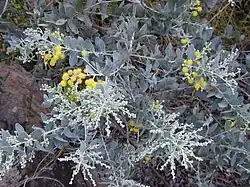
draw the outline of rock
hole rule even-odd
[[[12,129],[16,122],[25,125],[25,128],[28,129],[34,125],[41,126],[42,124],[40,117],[40,112],[46,112],[42,109],[41,104],[43,101],[43,95],[39,88],[38,84],[35,81],[31,74],[24,69],[21,65],[15,64],[9,64],[1,62],[0,65],[0,128],[8,129]]]

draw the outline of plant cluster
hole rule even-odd
[[[8,38],[9,47],[8,51],[13,51],[24,64],[35,63],[44,66],[44,71],[52,71],[58,79],[52,79],[49,84],[43,84],[44,98],[43,107],[48,108],[50,112],[41,115],[43,128],[34,127],[33,132],[27,133],[20,124],[16,124],[14,135],[5,129],[0,132],[0,175],[4,176],[10,169],[19,163],[22,168],[35,157],[35,151],[54,152],[60,148],[63,154],[58,160],[73,164],[70,184],[74,183],[75,176],[82,172],[84,180],[90,181],[94,187],[100,184],[111,187],[132,186],[144,187],[143,181],[136,179],[133,170],[143,165],[149,165],[159,171],[170,172],[174,181],[179,167],[184,167],[187,171],[196,173],[190,176],[191,183],[206,186],[214,181],[215,172],[233,169],[241,173],[242,181],[249,183],[250,162],[249,156],[250,142],[247,136],[250,119],[250,106],[245,98],[248,93],[241,88],[240,81],[249,79],[246,65],[239,60],[240,49],[232,48],[229,52],[223,45],[220,36],[216,36],[209,24],[201,21],[198,16],[206,5],[202,1],[172,0],[159,2],[151,6],[145,1],[99,1],[63,0],[47,7],[42,2],[38,12],[33,14],[33,21],[37,27],[27,28],[24,32],[25,38],[12,37]]]

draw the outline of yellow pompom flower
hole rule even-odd
[[[70,77],[70,80],[73,82],[75,82],[77,78],[78,77],[74,75]]]
[[[189,84],[193,84],[194,83],[194,79],[193,78],[189,78],[187,79]]]
[[[85,57],[86,55],[87,57],[88,53],[86,50],[82,50],[81,55]]]
[[[49,53],[44,55],[44,60],[47,61],[51,59],[52,58],[52,54]]]
[[[134,127],[135,125],[135,121],[131,120],[130,122],[129,120],[129,126]]]
[[[188,42],[188,40],[186,39],[181,39],[181,43],[182,45],[186,45]]]
[[[198,91],[201,87],[200,82],[196,82],[194,85],[195,90]]]
[[[202,12],[203,8],[200,6],[199,5],[196,9],[197,12]]]
[[[189,68],[185,66],[183,67],[182,68],[182,72],[184,73],[188,73],[189,72]]]
[[[62,52],[59,56],[60,59],[64,59],[65,57],[65,56]]]
[[[197,62],[196,60],[197,65],[200,65],[201,63],[202,62],[198,60]]]
[[[134,127],[133,129],[132,127],[132,132],[137,133],[139,133],[139,128]]]
[[[60,57],[58,56],[60,55],[54,55],[52,59],[55,59],[53,60],[58,61]]]
[[[198,12],[197,11],[193,11],[192,14],[195,18],[196,17],[198,16]]]
[[[54,57],[50,60],[50,63],[49,61],[50,66],[53,66],[51,67],[55,66],[55,65],[57,61]]]
[[[78,76],[79,78],[83,79],[87,76],[83,73],[79,73]]]
[[[83,82],[82,79],[78,79],[75,81],[79,84],[83,84],[81,83]]]
[[[88,70],[86,68],[82,71],[87,74],[88,72]]]
[[[77,74],[79,74],[83,71],[82,70],[81,68],[77,68],[76,70]]]
[[[202,55],[201,54],[199,50],[196,50],[194,54],[195,57],[198,58]]]
[[[65,72],[62,77],[62,80],[68,80],[70,76],[69,75],[67,72]]]
[[[77,69],[74,69],[73,72],[74,75],[77,75],[78,73]]]
[[[71,76],[73,74],[73,70],[68,70],[68,74]]]
[[[204,79],[204,77],[200,77],[199,83],[200,81],[200,85],[203,89],[205,87],[207,83],[206,82]]]
[[[60,84],[62,87],[66,87],[67,86],[67,82],[64,80],[63,79],[60,83]]]
[[[61,52],[62,48],[62,46],[58,45],[54,48],[56,52]]]
[[[147,162],[151,161],[151,157],[148,155],[145,156],[145,161]]]
[[[193,61],[191,60],[187,60],[187,64],[190,65],[194,64],[193,63]]]
[[[74,84],[75,83],[71,80],[68,80],[67,83],[69,86],[73,86]]]
[[[101,80],[98,80],[97,83],[99,84],[106,85],[106,82]]]
[[[96,88],[96,81],[95,83],[94,79],[89,79],[85,80],[86,89],[87,88],[89,89]]]
[[[193,77],[196,78],[197,78],[198,74],[197,72],[192,72]]]

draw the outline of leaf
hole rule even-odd
[[[193,60],[194,59],[194,55],[195,49],[193,44],[192,44],[188,46],[187,51],[187,56],[188,60]]]
[[[170,42],[165,50],[166,56],[164,57],[166,57],[170,60],[174,60],[175,55],[174,54],[173,48],[171,43]]]
[[[0,3],[0,17],[1,17],[5,10],[7,6],[8,2],[8,0],[1,0]]]
[[[206,3],[207,5],[210,9],[214,7],[218,1],[219,0],[207,0]]]
[[[76,65],[78,61],[77,54],[77,52],[74,52],[74,51],[70,53],[69,56],[69,65],[72,67]]]
[[[106,50],[105,44],[103,40],[98,37],[96,37],[95,40],[95,44],[97,48],[100,52],[105,52]]]
[[[225,100],[222,100],[222,101],[218,103],[218,106],[221,108],[225,108],[229,105],[228,104]]]
[[[19,123],[16,123],[15,126],[15,130],[16,130],[18,134],[20,134],[26,131],[24,129]]]
[[[71,132],[69,128],[65,128],[63,132],[65,136],[67,136],[69,138],[73,139],[78,137],[76,134]]]
[[[203,42],[204,40],[205,42],[211,39],[211,38],[213,34],[213,28],[206,28],[208,29],[204,29],[202,35]]]
[[[79,34],[79,31],[73,20],[74,19],[69,19],[67,23],[67,24],[71,31],[75,34]]]
[[[60,19],[58,20],[54,23],[58,26],[64,25],[67,21],[66,19]]]
[[[85,25],[91,28],[92,26],[92,22],[88,15],[82,14],[81,14],[77,16],[77,19],[85,23]]]
[[[75,12],[75,10],[71,4],[67,3],[63,3],[65,13],[68,18],[72,18],[74,16]]]
[[[92,52],[95,52],[95,48],[91,41],[92,40],[88,40],[88,39],[84,41],[84,46],[85,50]]]

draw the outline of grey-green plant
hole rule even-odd
[[[34,157],[34,151],[40,150],[53,153],[57,149],[67,149],[59,161],[73,162],[71,185],[76,175],[82,171],[85,180],[90,180],[94,186],[100,184],[108,186],[145,186],[139,181],[135,181],[133,177],[133,169],[140,166],[145,161],[150,163],[155,168],[166,172],[170,171],[174,180],[178,166],[182,166],[187,170],[193,170],[192,182],[204,186],[208,185],[213,179],[214,173],[230,167],[240,172],[244,179],[249,175],[250,166],[249,151],[250,142],[246,136],[249,129],[249,104],[245,101],[239,86],[239,80],[247,79],[248,71],[243,75],[244,65],[238,61],[239,51],[235,48],[228,52],[223,46],[220,37],[213,34],[213,28],[192,15],[192,10],[197,5],[197,1],[175,0],[163,1],[152,7],[143,1],[124,1],[120,0],[102,1],[89,0],[85,2],[79,0],[69,1],[65,0],[55,5],[51,5],[50,11],[45,11],[42,5],[33,16],[37,28],[27,28],[24,33],[26,37],[21,39],[13,37],[8,41],[12,50],[16,50],[19,54],[19,59],[24,63],[29,63],[46,54],[52,53],[56,46],[60,45],[66,57],[58,61],[55,66],[49,68],[59,72],[63,69],[86,68],[89,72],[88,76],[105,81],[106,84],[97,84],[95,89],[90,89],[77,85],[70,87],[75,99],[64,93],[66,88],[51,80],[51,85],[43,85],[44,97],[43,107],[49,108],[50,112],[41,115],[44,124],[43,128],[34,127],[32,133],[26,133],[20,124],[16,124],[16,131],[14,135],[5,130],[1,131],[0,147],[2,160],[0,167],[2,176],[7,173],[10,168],[20,162],[22,167]],[[96,21],[98,14],[103,25],[99,26]],[[54,31],[65,34],[59,38]]]

